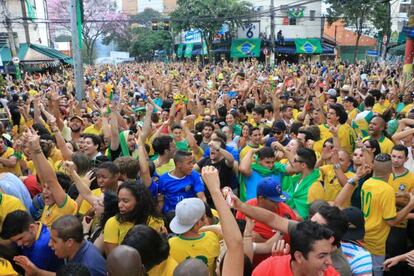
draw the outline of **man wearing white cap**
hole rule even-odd
[[[209,268],[210,275],[213,275],[215,268],[215,261],[220,252],[219,236],[212,232],[205,232],[199,233],[200,228],[205,225],[206,216],[205,215],[205,206],[203,201],[198,198],[188,198],[179,202],[176,206],[174,219],[170,222],[170,230],[178,235],[169,240],[170,248],[170,255],[179,263],[188,258],[196,258],[202,260]]]

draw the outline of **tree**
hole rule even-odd
[[[116,2],[112,0],[83,0],[84,16],[82,39],[86,49],[88,63],[92,65],[95,44],[98,38],[107,36],[113,33],[123,34],[127,32],[126,15],[116,10]],[[48,7],[49,17],[56,20],[69,19],[70,9],[70,0],[48,0]],[[70,22],[58,23],[70,32]]]
[[[175,11],[171,13],[171,17],[173,24],[174,30],[179,31],[185,31],[191,28],[200,29],[202,32],[203,41],[206,42],[210,62],[212,62],[212,56],[211,52],[212,48],[212,43],[214,36],[220,29],[223,23],[225,22],[232,26],[237,26],[241,24],[244,17],[250,14],[252,8],[251,4],[245,1],[233,0],[178,0],[177,3],[178,7]]]
[[[171,36],[168,31],[161,31],[163,30],[154,31],[149,28],[141,27],[137,27],[132,30],[132,36],[134,37],[131,43],[129,50],[132,56],[138,57],[145,60],[151,60],[154,56],[156,50],[163,50],[168,51],[171,47]]]
[[[136,33],[135,28],[142,26],[150,27],[153,19],[161,20],[163,15],[159,12],[150,8],[146,8],[143,12],[139,13],[136,15],[130,16],[130,19],[133,23],[128,26],[128,30],[125,32],[111,32],[102,42],[107,45],[113,41],[116,43],[118,50],[127,51],[131,46],[133,39],[132,34]]]
[[[360,38],[363,32],[366,27],[367,23],[372,23],[374,19],[374,9],[378,1],[374,0],[365,0],[363,1],[359,0],[325,0],[331,6],[327,8],[328,18],[328,23],[332,23],[338,20],[343,20],[346,26],[354,28],[357,36],[355,45],[354,54],[354,60],[356,62]]]

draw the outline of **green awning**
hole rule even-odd
[[[232,41],[231,48],[231,58],[236,58],[255,57],[259,57],[260,55],[261,40],[259,39],[253,38],[255,39],[235,39]]]
[[[35,44],[31,44],[30,47],[30,48],[39,52],[43,54],[52,58],[58,59],[63,62],[70,64],[73,64],[73,61],[71,57],[65,55],[59,51],[55,49],[40,45]]]
[[[314,38],[308,38],[306,39],[295,39],[296,53],[297,54],[321,54],[322,52],[322,48],[320,39]]]
[[[65,55],[57,50],[45,46],[34,44],[29,44],[23,43],[19,45],[18,56],[21,62],[46,61],[50,62],[52,60],[58,60],[65,63],[72,64],[73,62],[72,58]],[[7,63],[12,61],[12,56],[10,48],[5,45],[0,49],[0,53],[3,63]],[[36,60],[33,60],[33,52],[38,52]]]

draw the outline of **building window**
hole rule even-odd
[[[411,0],[400,0],[400,4],[411,4]]]
[[[310,10],[310,21],[315,21],[315,17],[316,11],[314,10]]]
[[[296,20],[298,19],[295,18],[289,18],[289,25],[296,25],[297,24]]]

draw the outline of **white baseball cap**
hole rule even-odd
[[[175,216],[170,223],[170,230],[176,234],[182,234],[188,232],[205,214],[205,207],[204,203],[201,199],[197,198],[188,198],[184,199],[177,204],[175,210]]]

